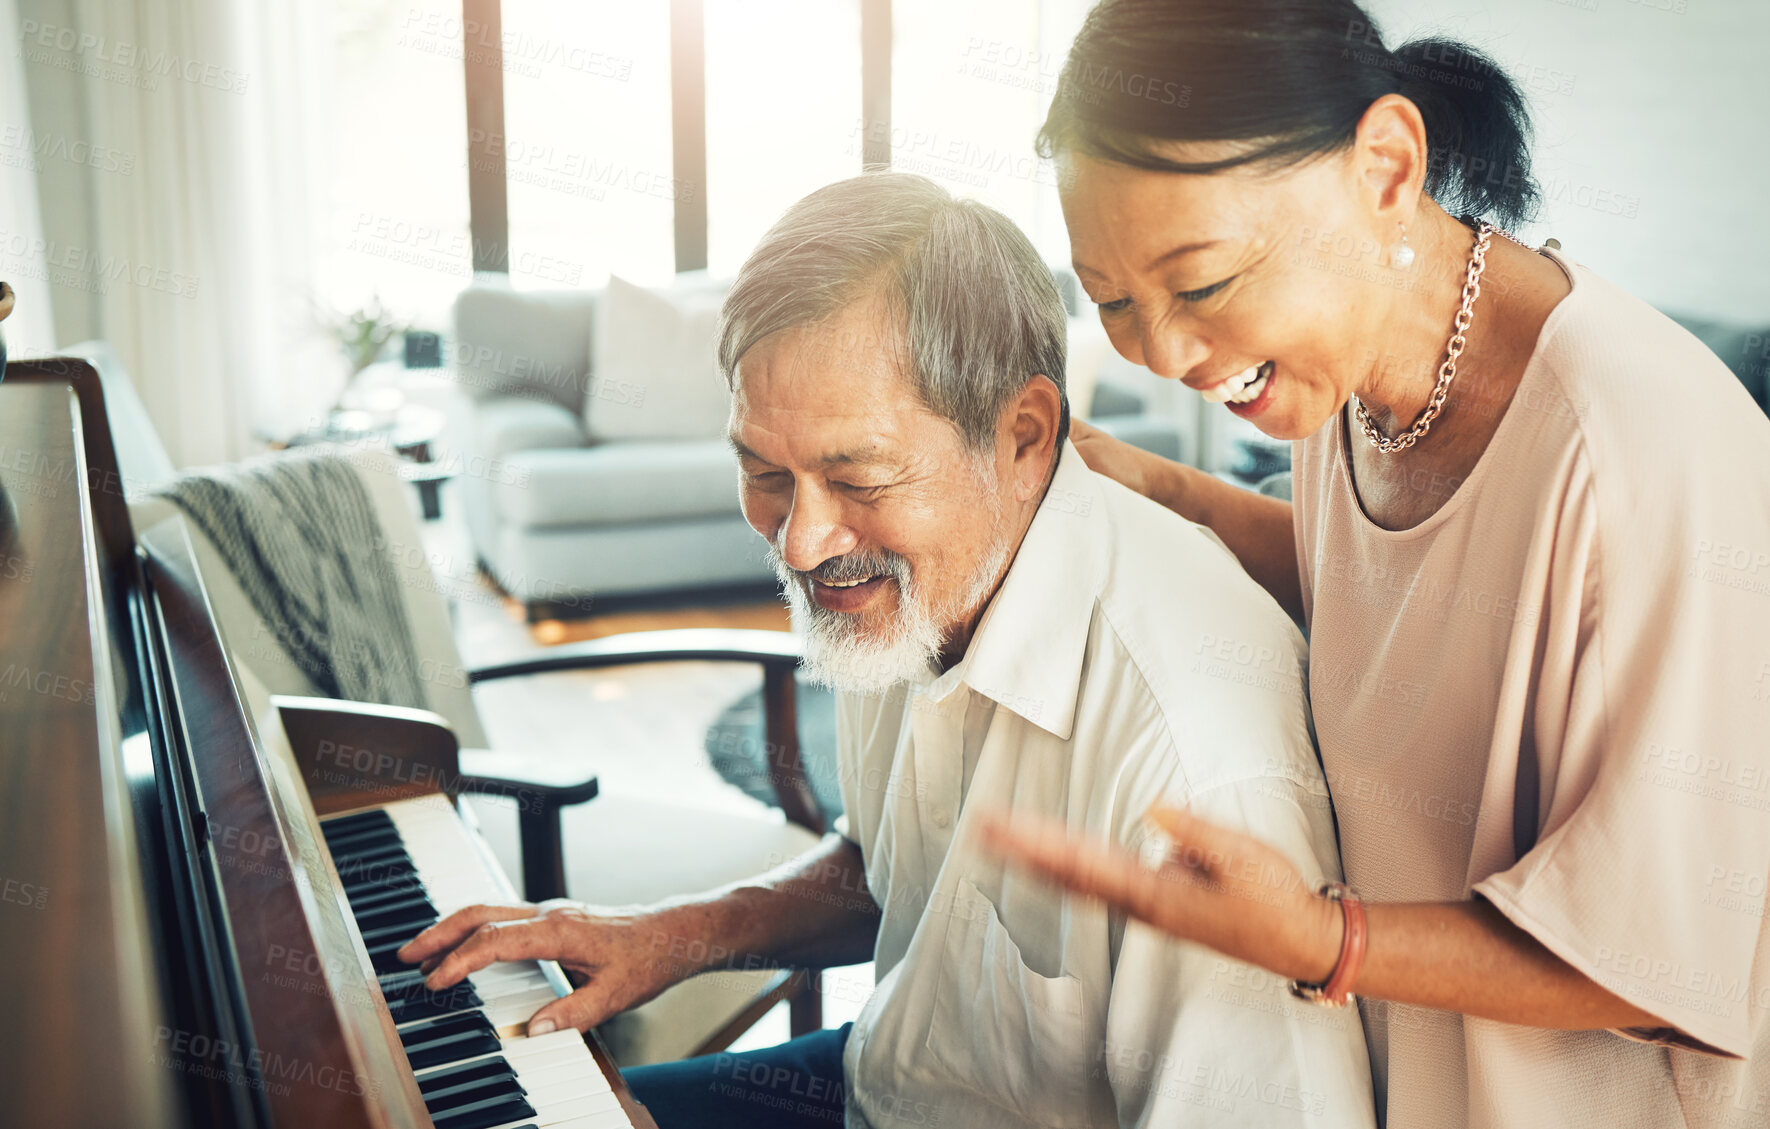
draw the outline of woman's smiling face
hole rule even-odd
[[[1065,153],[1062,199],[1075,269],[1116,349],[1127,359],[1217,399],[1273,437],[1290,440],[1312,434],[1338,410],[1378,361],[1384,315],[1408,277],[1389,266],[1383,247],[1394,239],[1375,230],[1369,210],[1361,206],[1352,153],[1331,154],[1275,173],[1244,166],[1204,175],[1152,171]],[[1184,161],[1215,160],[1233,152],[1221,143],[1174,144],[1164,154]]]

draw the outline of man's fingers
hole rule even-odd
[[[502,905],[475,905],[452,914],[425,930],[397,951],[396,956],[405,963],[422,963],[434,966],[435,960],[460,943],[487,922],[533,916],[539,908],[531,905],[506,904]]]
[[[490,922],[482,926],[446,955],[426,976],[425,984],[433,991],[450,986],[468,975],[496,962],[530,959],[548,959],[558,956],[559,945],[556,933],[544,919],[536,920],[523,919]]]
[[[544,1006],[530,1018],[526,1033],[533,1036],[568,1028],[583,1031],[609,1018],[606,995],[592,986],[579,989]]]

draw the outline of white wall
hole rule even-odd
[[[1532,243],[1556,236],[1570,256],[1663,310],[1770,325],[1770,49],[1770,4],[1763,0],[1365,0],[1391,48],[1420,34],[1442,32],[1488,52],[1529,91],[1537,128],[1533,160],[1546,197],[1539,221],[1519,233]]]

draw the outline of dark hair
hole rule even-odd
[[[1045,158],[1072,150],[1100,159],[1153,170],[1204,174],[1256,162],[1293,163],[1349,145],[1370,103],[1386,94],[1399,93],[1415,103],[1424,119],[1429,153],[1424,190],[1451,214],[1486,218],[1510,228],[1532,216],[1539,194],[1529,168],[1529,115],[1520,88],[1487,56],[1452,40],[1428,38],[1388,50],[1373,19],[1353,0],[1103,0],[1088,14],[1060,74],[1053,103],[1036,143]],[[1178,162],[1155,151],[1161,141],[1247,141],[1245,152],[1212,162]]]

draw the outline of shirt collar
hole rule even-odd
[[[1072,443],[1065,442],[1050,484],[1014,558],[960,662],[928,683],[927,696],[939,703],[963,683],[1062,740],[1070,739],[1088,635],[1097,598],[1104,583],[1107,539],[1100,478],[1087,468]]]

